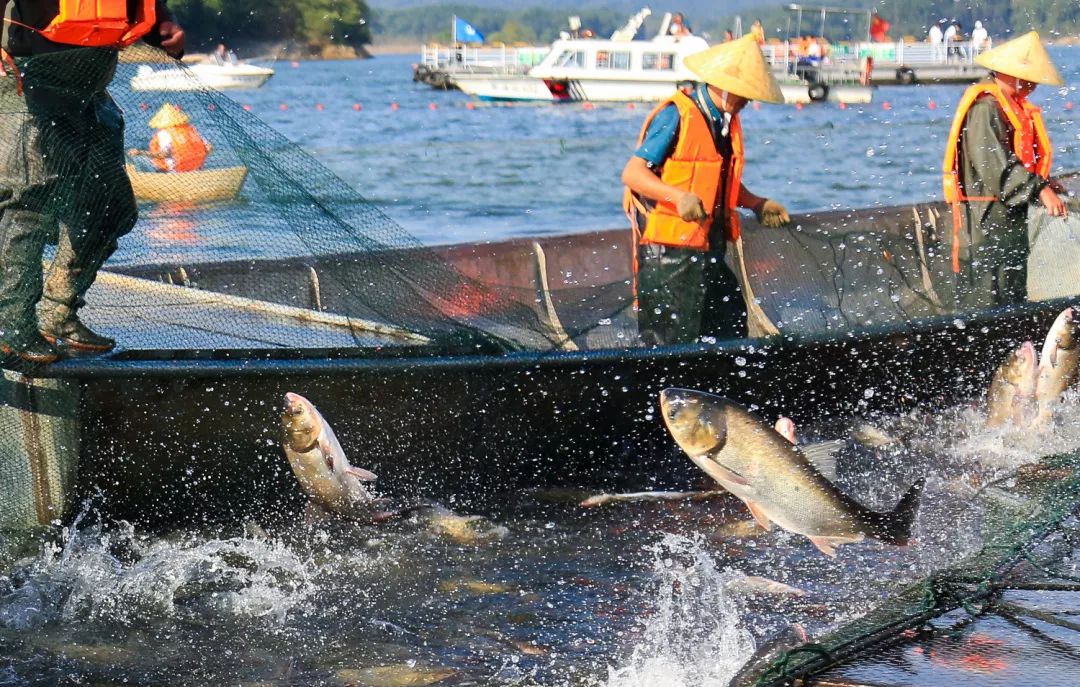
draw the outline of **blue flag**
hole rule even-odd
[[[464,20],[455,16],[454,21],[455,37],[457,41],[466,43],[479,42],[481,43],[485,40],[483,34],[476,29],[470,24]]]

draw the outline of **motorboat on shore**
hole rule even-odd
[[[250,90],[260,88],[275,73],[273,69],[245,63],[228,63],[222,64],[198,63],[179,67],[170,67],[162,69],[156,69],[148,65],[141,65],[130,82],[131,90],[165,92],[190,91],[208,88],[216,90]]]

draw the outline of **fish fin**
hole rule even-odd
[[[836,480],[838,455],[844,446],[844,442],[839,440],[821,442],[800,446],[799,450],[822,475],[831,481]]]
[[[891,512],[877,514],[879,520],[875,531],[874,536],[886,543],[905,547],[909,542],[912,527],[916,518],[923,489],[925,485],[925,478],[920,478],[909,489]]]
[[[794,422],[789,418],[785,416],[781,416],[775,423],[775,430],[791,443],[796,445],[797,441],[797,437]]]
[[[832,558],[837,558],[836,546],[841,542],[837,542],[831,537],[809,537],[810,541],[824,554]]]
[[[328,469],[332,474],[334,471],[333,451],[332,447],[327,439],[324,437],[318,441],[318,447],[324,458],[324,461]]]
[[[771,525],[770,520],[766,513],[761,508],[761,507],[752,501],[746,499],[745,503],[749,509],[754,519],[764,530],[769,531],[771,530]]]
[[[378,479],[375,474],[367,470],[353,466],[346,467],[346,472],[361,481],[372,482]]]
[[[709,475],[718,481],[722,482],[726,481],[741,486],[749,486],[749,481],[743,476],[730,470],[714,460],[704,456],[705,465],[699,464]]]

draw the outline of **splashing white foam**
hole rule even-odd
[[[643,638],[634,649],[626,666],[609,669],[606,687],[725,687],[754,651],[755,645],[751,634],[741,623],[741,611],[727,585],[737,574],[719,570],[704,544],[700,540],[669,534],[653,547],[654,569],[657,579],[657,601],[655,613],[643,622]]]
[[[38,558],[12,575],[19,580],[9,579],[7,594],[0,584],[0,626],[27,631],[51,622],[104,621],[131,625],[160,616],[182,616],[196,621],[201,617],[211,621],[220,617],[261,618],[280,625],[291,610],[312,594],[309,565],[281,544],[244,538],[158,540],[148,543],[136,536],[131,526],[122,526],[107,533],[96,527],[67,530],[61,544],[46,546]]]

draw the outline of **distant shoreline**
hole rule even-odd
[[[418,55],[423,41],[418,39],[416,40],[394,40],[383,42],[377,41],[369,45],[365,46],[370,56],[390,55]]]

